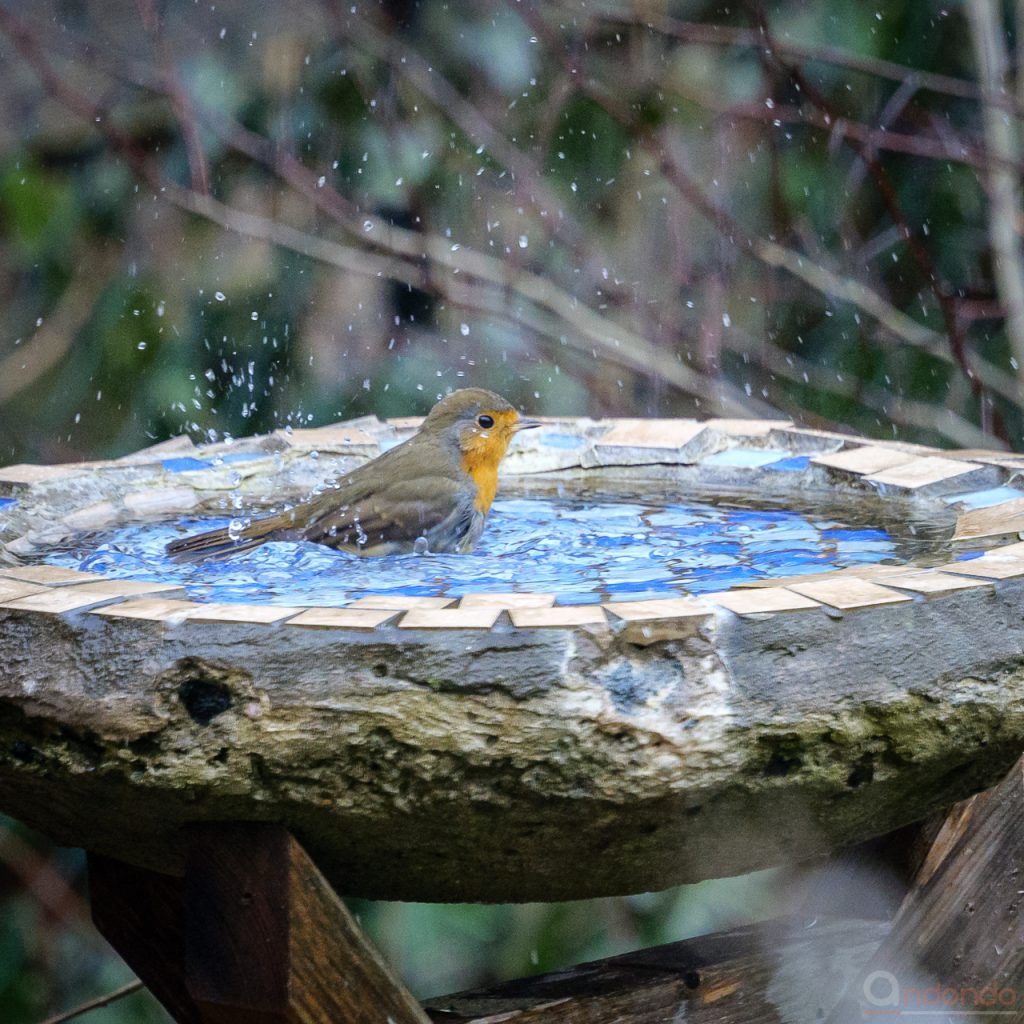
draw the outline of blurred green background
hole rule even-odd
[[[529,2],[377,3],[293,0],[270,5],[179,0],[0,0],[0,297],[0,462],[63,461],[115,456],[183,432],[199,441],[359,416],[423,414],[441,392],[469,383],[496,388],[530,413],[649,416],[787,414],[805,423],[955,447],[1022,447],[1024,343],[1020,117],[1024,104],[1018,6],[990,1],[880,0],[876,3]],[[432,994],[724,926],[779,909],[783,891],[769,875],[620,900],[552,906],[454,908],[358,904],[364,922],[419,994]],[[37,1020],[128,977],[86,922],[81,859],[5,821],[0,839],[0,1003],[5,1024]],[[145,994],[93,1015],[107,1023],[164,1019]]]

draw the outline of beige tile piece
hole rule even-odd
[[[915,456],[899,451],[872,445],[863,445],[846,449],[842,451],[815,456],[811,460],[812,464],[857,475],[867,475],[881,472],[914,460]]]
[[[765,419],[713,418],[703,422],[704,425],[731,436],[750,437],[760,437],[767,436],[771,431],[789,428],[794,426],[791,420],[781,419],[777,420]]]
[[[630,447],[660,449],[679,449],[690,443],[706,429],[704,424],[695,420],[675,419],[652,419],[614,419],[612,429],[594,442],[599,447]]]
[[[156,488],[130,492],[124,495],[123,504],[134,515],[149,517],[188,511],[196,506],[201,499],[194,489],[186,487],[177,487],[173,488]]]
[[[642,465],[654,462],[691,463],[697,461],[709,452],[714,442],[714,435],[708,432],[704,424],[693,420],[671,419],[621,419],[612,421],[612,428],[604,435],[594,440],[592,450],[580,449],[578,455],[581,463],[588,466],[606,464],[625,465]]]
[[[891,604],[907,603],[913,600],[909,595],[897,592],[866,580],[850,577],[843,579],[835,579],[824,581],[796,583],[789,585],[788,589],[826,605],[846,611],[855,610]]]
[[[180,622],[189,617],[191,611],[201,606],[191,601],[155,598],[144,598],[106,606],[93,610],[88,614],[119,618],[130,618],[166,622]]]
[[[72,464],[61,465],[39,465],[21,464],[0,468],[0,483],[19,484],[29,484],[52,479],[83,469],[85,464]]]
[[[417,430],[422,424],[425,417],[411,416],[409,417],[401,417],[389,418],[384,422],[399,430]]]
[[[514,626],[518,628],[561,628],[577,626],[598,626],[607,627],[608,621],[600,604],[561,606],[546,608],[527,608],[511,609],[509,613]]]
[[[712,614],[712,609],[694,598],[680,597],[674,598],[610,602],[604,605],[605,610],[626,621],[646,621],[669,618],[676,619],[684,618],[699,619],[706,618]]]
[[[435,608],[418,608],[407,611],[399,622],[399,628],[406,629],[490,629],[504,611],[500,607],[479,607]]]
[[[996,474],[997,470],[984,467],[974,463],[934,456],[927,456],[918,458],[866,476],[868,482],[909,491],[918,491],[971,474],[982,477],[987,473]]]
[[[291,445],[315,448],[339,448],[354,447],[375,449],[379,447],[379,438],[365,429],[338,425],[328,425],[322,427],[275,432]]]
[[[1014,468],[1024,467],[1024,456],[1020,453],[1015,452],[984,449],[953,449],[943,451],[947,457],[971,461],[975,461]]]
[[[370,595],[353,600],[345,607],[355,609],[375,609],[408,610],[416,608],[430,608],[437,609],[450,607],[455,604],[454,599],[438,597],[395,595],[384,595],[378,596]]]
[[[188,617],[190,622],[259,624],[273,624],[292,617],[304,611],[303,607],[282,606],[263,604],[229,603],[198,603]]]
[[[938,567],[940,571],[993,580],[1005,580],[1024,576],[1024,558],[992,555],[987,554],[978,558],[948,563]]]
[[[554,606],[556,595],[552,593],[496,593],[490,594],[480,593],[464,594],[459,603],[460,608],[486,607],[507,609],[518,608],[541,608]]]
[[[958,516],[953,541],[960,541],[1002,536],[1021,533],[1024,529],[1024,498],[1018,498],[989,507],[967,511]]]
[[[46,588],[12,579],[0,579],[0,602],[17,599],[23,597],[43,591]]]
[[[2,602],[2,607],[56,614],[84,608],[104,602],[143,594],[181,590],[177,585],[110,580],[96,583],[89,583],[53,588],[18,599]]]
[[[991,548],[985,553],[996,556],[1024,557],[1024,542],[1016,542]]]
[[[851,566],[843,569],[818,573],[802,574],[786,577],[775,577],[749,581],[735,585],[735,591],[756,590],[779,587],[787,587],[791,584],[810,582],[818,582],[836,579],[856,578],[874,580],[878,580],[891,575],[905,574],[908,570],[906,565],[867,564]]]
[[[311,608],[288,620],[284,625],[311,628],[323,628],[344,629],[360,631],[370,631],[392,620],[400,614],[400,610],[390,610],[346,607],[344,608]]]
[[[821,608],[817,602],[781,586],[757,589],[733,590],[702,595],[702,600],[712,602],[739,615],[769,614],[810,610]]]
[[[0,575],[24,581],[46,585],[59,585],[106,581],[106,577],[99,574],[82,572],[49,565],[37,565],[33,566],[11,567],[0,571]]]
[[[695,634],[703,622],[713,615],[712,609],[692,598],[680,597],[674,598],[612,602],[604,605],[605,610],[611,613],[619,620],[616,629],[622,639],[633,644],[644,646],[663,641],[683,638]]]
[[[948,595],[960,590],[985,588],[993,585],[991,581],[975,578],[969,578],[935,570],[926,570],[888,577],[885,582],[886,586],[910,591],[920,594],[929,599]]]

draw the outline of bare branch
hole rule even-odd
[[[79,1018],[87,1013],[110,1005],[143,989],[143,983],[136,979],[116,990],[82,1004],[71,1010],[48,1018],[41,1024],[62,1024]]]
[[[1018,175],[994,163],[987,172],[991,200],[989,206],[989,232],[994,258],[994,269],[998,290],[1005,309],[1005,324],[1009,345],[1018,365],[1018,371],[1024,378],[1024,256],[1018,231],[1021,216]],[[984,98],[982,110],[986,144],[995,161],[1012,161],[1021,155],[1016,127],[998,107],[1008,95],[1009,59],[1005,43],[1005,29],[1002,23],[1002,6],[991,0],[968,0],[966,7]]]

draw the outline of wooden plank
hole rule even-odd
[[[968,589],[991,588],[993,582],[980,579],[972,579],[935,570],[925,570],[921,571],[886,577],[885,586],[911,591],[920,594],[929,599],[946,596],[957,591]]]
[[[16,599],[0,602],[0,607],[56,614],[82,609],[98,604],[136,595],[181,590],[177,585],[123,581],[107,581],[46,589],[41,592]]]
[[[515,628],[564,628],[578,626],[594,626],[607,627],[608,621],[600,604],[571,606],[559,606],[547,608],[524,608],[512,609],[509,613]]]
[[[88,879],[92,918],[98,930],[178,1024],[203,1024],[204,1019],[186,987],[183,968],[184,928],[182,896],[183,884],[182,879],[156,873],[89,852],[88,857]]]
[[[987,554],[978,558],[948,563],[937,568],[944,572],[993,580],[1002,580],[1018,578],[1024,575],[1024,558],[1018,558]]]
[[[887,922],[829,917],[822,915],[812,919],[777,920],[653,948],[477,990],[427,1000],[425,1007],[435,1024],[771,1024],[814,1021],[829,1010],[838,999],[850,973],[859,970],[887,933]]]
[[[37,565],[5,568],[0,575],[23,581],[50,586],[79,583],[103,581],[107,578],[99,574],[82,572],[50,565]]]
[[[494,607],[506,609],[517,608],[540,608],[553,606],[556,597],[554,593],[473,593],[462,596],[458,606],[462,608],[477,607]]]
[[[242,823],[200,826],[191,830],[187,849],[184,894],[186,985],[206,1024],[393,1024],[425,1024],[429,1019],[360,930],[356,922],[303,850],[282,826],[272,824]]]
[[[418,608],[407,611],[399,622],[399,628],[406,629],[490,629],[502,613],[503,609],[492,606],[478,607],[434,608]]]
[[[1024,533],[1024,498],[1001,503],[997,505],[965,512],[958,517],[953,537],[953,541],[965,541]]]
[[[188,617],[188,622],[233,623],[274,624],[297,615],[303,611],[303,607],[236,603],[215,603],[198,604]]]
[[[901,451],[870,445],[863,445],[850,448],[837,452],[816,456],[811,459],[812,464],[856,475],[873,474],[913,461],[915,456]]]
[[[773,614],[817,609],[821,607],[819,603],[781,586],[757,589],[733,590],[702,595],[702,599],[719,605],[739,615]]]
[[[450,598],[409,595],[370,595],[356,599],[345,607],[353,609],[377,609],[408,610],[416,608],[446,608],[455,604],[455,600]]]
[[[311,628],[322,628],[345,629],[359,631],[370,631],[396,618],[401,610],[397,609],[345,608],[310,608],[287,621],[284,625]]]
[[[890,930],[868,962],[864,964],[828,1017],[828,1024],[855,1024],[869,1016],[930,1020],[987,1019],[983,1007],[993,1011],[993,1020],[1024,1020],[1024,944],[1021,937],[1021,852],[1024,848],[1024,761],[1019,761],[999,785],[952,808]],[[989,1001],[977,1001],[984,992],[992,996]]]
[[[788,589],[823,604],[845,611],[850,611],[908,602],[913,600],[910,596],[891,590],[869,581],[850,577],[850,578],[788,584]]]

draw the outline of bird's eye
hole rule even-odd
[[[495,422],[492,416],[484,414],[479,416],[477,419],[477,423],[481,428],[488,429],[493,427]]]

